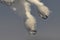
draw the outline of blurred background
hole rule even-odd
[[[33,7],[32,6],[33,15],[36,17],[37,21],[37,31],[38,31],[36,35],[32,37],[33,36],[30,36],[25,28],[24,23],[25,18],[26,18],[25,14],[24,7],[22,4],[24,0],[23,0],[18,1],[20,2],[16,1],[15,5],[12,5],[17,8],[17,11],[13,11],[10,7],[5,5],[6,4],[2,5],[0,2],[0,40],[60,40],[60,0],[42,0],[43,3],[45,3],[45,5],[49,7],[52,12],[48,18],[47,20],[44,20],[40,17],[39,17],[37,13],[33,11],[36,11],[35,7],[32,5]]]

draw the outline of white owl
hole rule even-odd
[[[49,8],[42,3],[41,0],[24,0],[24,4],[25,12],[27,18],[25,22],[26,28],[27,28],[29,33],[35,35],[37,31],[36,29],[37,23],[36,25],[36,20],[32,14],[31,13],[31,7],[30,9],[31,4],[33,4],[37,7],[39,15],[44,19],[47,19],[51,11],[50,12]],[[17,0],[0,0],[1,3],[5,3],[6,5],[11,6],[13,4],[15,4],[13,3]],[[11,8],[15,11],[16,11],[16,8],[15,7]]]

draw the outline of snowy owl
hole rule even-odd
[[[43,2],[40,1],[42,0],[24,0],[23,4],[24,2],[25,13],[27,18],[25,22],[26,27],[29,33],[35,35],[37,33],[36,26],[37,26],[35,17],[31,14],[31,7],[30,9],[31,4],[33,4],[37,7],[39,15],[43,18],[41,19],[47,19],[50,13],[51,12],[47,6],[45,6]],[[13,5],[16,0],[0,0],[0,3],[3,3],[9,6]],[[15,11],[16,11],[16,8],[15,7],[11,8]],[[17,1],[18,1],[19,0],[17,0]]]

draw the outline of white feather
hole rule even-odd
[[[34,17],[34,16],[31,15],[30,11],[31,11],[30,7],[30,3],[26,2],[23,4],[25,4],[25,8],[26,14],[27,19],[25,23],[27,27],[31,29],[31,30],[35,30],[36,20]]]

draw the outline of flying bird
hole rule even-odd
[[[44,6],[46,5],[42,2],[40,1],[42,0],[24,0],[23,5],[24,3],[25,13],[27,18],[25,22],[26,27],[29,33],[33,35],[35,35],[37,33],[36,26],[37,28],[37,23],[35,18],[31,13],[31,4],[33,4],[37,7],[38,11],[37,9],[39,16],[41,16],[41,18],[46,20],[48,17],[51,11],[50,10],[47,6]],[[5,4],[8,6],[12,6],[14,4],[16,0],[0,0],[0,3]],[[16,11],[16,8],[14,7],[12,7],[13,11]],[[17,0],[17,1],[18,1],[19,0]]]

